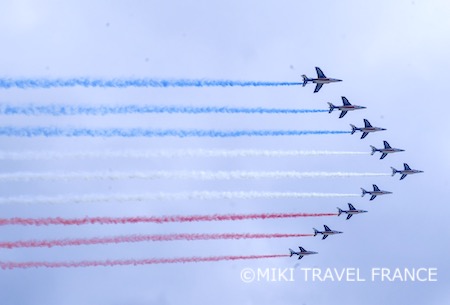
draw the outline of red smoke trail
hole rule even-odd
[[[276,254],[274,255],[260,255],[238,256],[224,256],[202,257],[160,258],[141,259],[119,260],[91,261],[67,262],[0,262],[0,268],[4,270],[9,269],[15,269],[42,268],[40,267],[49,268],[63,268],[61,267],[69,268],[106,266],[110,267],[115,266],[126,266],[131,265],[135,266],[142,265],[163,264],[178,263],[190,263],[209,262],[226,261],[243,260],[258,259],[289,257],[289,255],[283,254]]]
[[[226,233],[222,234],[177,234],[155,235],[135,235],[123,236],[103,237],[55,240],[35,240],[6,242],[0,242],[0,248],[22,248],[43,247],[68,246],[91,245],[117,243],[128,243],[150,241],[163,241],[186,240],[206,240],[229,239],[252,239],[302,237],[309,236],[313,236],[313,234],[282,234],[278,233],[272,234],[255,234],[245,233],[241,234],[235,233]]]
[[[275,219],[288,218],[311,217],[336,216],[339,215],[336,213],[266,213],[262,214],[228,214],[222,215],[218,214],[210,215],[201,215],[183,216],[179,215],[171,216],[151,216],[147,217],[143,216],[133,217],[96,217],[74,218],[63,218],[59,217],[53,218],[0,218],[0,225],[33,225],[37,226],[50,225],[77,225],[100,224],[121,224],[144,223],[157,223],[182,222],[215,221],[235,221],[242,220]]]

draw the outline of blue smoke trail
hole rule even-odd
[[[232,137],[255,136],[289,136],[312,135],[343,134],[350,134],[350,131],[337,131],[329,130],[319,131],[297,130],[231,130],[227,131],[219,130],[178,129],[143,129],[139,128],[125,129],[115,128],[99,129],[77,128],[36,127],[0,127],[0,136],[19,137],[34,137],[38,136],[51,137],[178,137],[182,138],[187,137]]]
[[[146,105],[142,106],[136,105],[112,106],[99,106],[95,107],[85,106],[59,105],[28,105],[24,106],[4,105],[0,105],[0,115],[51,115],[55,116],[76,115],[96,115],[119,114],[130,114],[137,113],[141,114],[148,113],[167,113],[171,114],[175,113],[198,114],[214,113],[235,114],[292,114],[315,113],[328,112],[328,110],[322,109],[297,109],[267,108],[221,107],[217,107],[171,106],[162,106]]]
[[[245,81],[223,80],[191,79],[163,79],[141,78],[115,79],[101,79],[79,78],[57,79],[35,78],[37,79],[27,78],[18,79],[8,78],[0,78],[0,88],[8,89],[11,88],[19,88],[23,89],[32,88],[44,88],[67,87],[80,87],[113,88],[142,87],[263,87],[286,86],[295,86],[303,84],[298,82],[280,82],[258,81]]]

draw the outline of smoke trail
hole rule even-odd
[[[6,248],[11,249],[15,248],[56,247],[73,246],[90,245],[126,243],[147,242],[159,242],[185,240],[189,241],[202,240],[218,240],[231,239],[235,240],[244,239],[267,239],[280,238],[303,237],[307,237],[314,236],[314,234],[283,234],[279,233],[271,234],[255,234],[245,233],[241,234],[235,233],[225,233],[221,234],[177,234],[155,235],[135,235],[123,236],[105,237],[85,238],[71,239],[49,240],[32,240],[8,242],[0,242],[0,248]]]
[[[297,86],[302,84],[297,82],[279,82],[257,81],[245,81],[223,80],[191,79],[163,79],[141,78],[115,79],[101,79],[79,78],[57,79],[35,78],[37,79],[26,78],[20,79],[4,78],[0,78],[0,87],[5,89],[14,88],[28,89],[29,88],[41,88],[70,87],[83,87],[106,88],[150,87],[266,87],[289,86]]]
[[[127,266],[132,265],[134,266],[160,264],[179,263],[189,263],[210,262],[227,261],[244,260],[259,259],[276,258],[289,257],[289,255],[283,254],[276,254],[274,255],[260,255],[238,256],[223,256],[201,257],[190,257],[168,258],[131,259],[125,260],[115,260],[93,261],[63,262],[0,262],[0,268],[4,270],[11,269],[47,268],[67,268],[90,267],[97,267],[101,266],[105,267],[122,266]]]
[[[224,214],[202,215],[197,215],[151,216],[121,217],[95,217],[73,218],[63,218],[59,217],[53,218],[0,218],[0,226],[5,225],[32,225],[37,226],[60,225],[80,225],[99,224],[103,225],[114,224],[156,223],[160,224],[164,223],[181,222],[218,221],[228,221],[278,219],[290,218],[309,217],[314,217],[337,216],[339,213],[263,213],[261,214]]]
[[[182,138],[187,137],[231,137],[254,136],[289,136],[312,135],[343,134],[350,134],[350,131],[324,130],[320,131],[311,130],[220,130],[179,129],[143,129],[139,128],[125,129],[118,128],[96,129],[78,128],[74,129],[70,128],[44,127],[0,127],[0,136],[21,137],[34,137],[38,136],[51,137],[178,137]]]
[[[185,106],[165,106],[145,105],[101,106],[94,107],[90,106],[64,105],[29,105],[25,106],[5,105],[0,105],[0,115],[50,115],[57,116],[80,115],[98,115],[121,114],[135,114],[158,113],[167,113],[172,114],[176,113],[193,114],[206,114],[211,113],[234,114],[295,114],[316,113],[329,112],[325,109],[295,109],[273,108],[263,108],[259,107],[255,108],[235,107]]]
[[[13,152],[0,151],[0,160],[47,160],[71,158],[131,158],[136,159],[159,158],[194,157],[222,157],[226,158],[241,157],[292,157],[309,156],[332,155],[369,155],[370,152],[331,151],[313,151],[291,150],[218,150],[192,149],[183,149],[181,150],[146,150],[100,151],[87,151],[69,152],[47,151],[35,151]]]
[[[227,191],[223,192],[217,191],[196,191],[192,192],[170,193],[137,194],[103,194],[76,196],[64,195],[49,197],[34,196],[34,197],[21,196],[15,197],[6,197],[0,198],[0,204],[56,204],[79,203],[93,203],[114,202],[118,203],[137,202],[168,200],[207,200],[230,199],[276,199],[299,198],[330,198],[353,197],[360,197],[360,194],[330,193],[310,193],[288,192],[275,192],[243,191],[231,192]]]
[[[64,173],[52,172],[43,173],[25,172],[0,174],[0,182],[17,181],[43,181],[41,180],[51,181],[80,179],[85,180],[112,180],[135,179],[145,180],[166,179],[186,179],[209,180],[225,180],[248,179],[290,179],[313,178],[335,178],[389,176],[389,173],[374,173],[336,172],[309,172],[287,171],[195,171],[151,171],[147,172],[68,172]]]

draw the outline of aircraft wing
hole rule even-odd
[[[391,147],[387,141],[384,141],[384,146],[386,149],[391,148]]]
[[[381,157],[380,158],[380,159],[384,159],[387,155],[387,153],[382,153]]]
[[[348,203],[350,211],[351,210],[355,210],[354,206],[350,203]]]
[[[362,137],[361,135],[361,139],[364,139],[368,134],[368,132],[363,132]]]
[[[318,78],[326,78],[326,77],[322,71],[319,67],[315,67],[317,74]]]
[[[370,199],[370,200],[374,200],[376,197],[376,195],[372,195]]]
[[[331,229],[326,225],[324,225],[325,231],[331,231]]]
[[[323,85],[322,83],[317,83],[316,87],[315,88],[314,93],[316,93],[320,90]]]
[[[347,219],[347,220],[351,218],[353,214],[348,214]]]
[[[403,174],[400,179],[401,180],[403,180],[407,175],[408,174]]]
[[[364,119],[364,123],[366,128],[368,127],[372,127],[372,126],[368,120],[366,119]]]
[[[329,236],[327,235],[323,235],[322,241],[323,240],[325,239]]]
[[[342,111],[339,117],[340,118],[344,117],[347,113],[349,111]]]
[[[303,258],[303,255],[299,255],[298,259],[301,260],[299,259]]]
[[[343,104],[347,106],[351,105],[347,98],[342,96]]]
[[[379,187],[377,185],[373,184],[373,187],[374,191],[380,191]]]
[[[407,170],[411,170],[411,169],[408,164],[404,163],[404,169]]]

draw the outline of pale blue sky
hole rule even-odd
[[[220,106],[326,108],[326,102],[340,103],[342,94],[351,102],[368,108],[337,119],[338,114],[270,115],[155,115],[52,117],[1,116],[2,125],[26,126],[47,125],[87,127],[302,129],[350,130],[349,124],[361,125],[363,117],[388,130],[360,140],[358,135],[309,136],[276,138],[198,139],[128,139],[0,138],[1,151],[42,150],[49,149],[61,151],[115,149],[213,148],[285,149],[370,151],[369,145],[381,146],[383,140],[407,151],[378,160],[379,156],[351,156],[282,158],[137,160],[1,161],[2,172],[30,171],[153,170],[157,169],[347,171],[390,172],[389,166],[400,167],[405,162],[426,172],[398,182],[398,177],[210,182],[192,181],[135,181],[7,183],[0,185],[0,196],[108,193],[140,193],[158,191],[221,190],[246,190],[359,193],[359,187],[370,188],[372,182],[395,193],[370,202],[367,198],[188,202],[169,202],[141,204],[89,204],[0,206],[2,217],[25,216],[105,216],[266,212],[332,212],[350,202],[370,212],[345,221],[343,217],[310,219],[185,224],[63,227],[0,227],[2,240],[186,232],[215,232],[308,233],[325,223],[346,233],[323,241],[318,238],[228,241],[145,243],[41,249],[0,250],[0,260],[77,260],[281,253],[299,245],[321,253],[298,261],[285,259],[133,267],[0,271],[0,292],[6,304],[196,304],[200,303],[233,304],[442,304],[450,302],[448,249],[447,202],[449,159],[447,108],[450,39],[448,35],[450,6],[446,1],[417,1],[342,1],[338,2],[292,1],[215,1],[77,1],[60,3],[56,1],[3,1],[0,10],[0,77],[154,77],[284,81],[301,81],[301,74],[315,77],[314,66],[320,66],[327,76],[343,79],[342,83],[325,85],[318,94],[313,94],[314,86],[270,88],[157,88],[100,89],[72,88],[22,90],[18,89],[0,90],[0,103],[124,104],[170,104]],[[299,274],[295,283],[243,283],[240,279],[241,268],[294,267],[357,267],[366,272],[374,267],[408,268],[437,267],[439,282],[432,283],[303,283]]]

